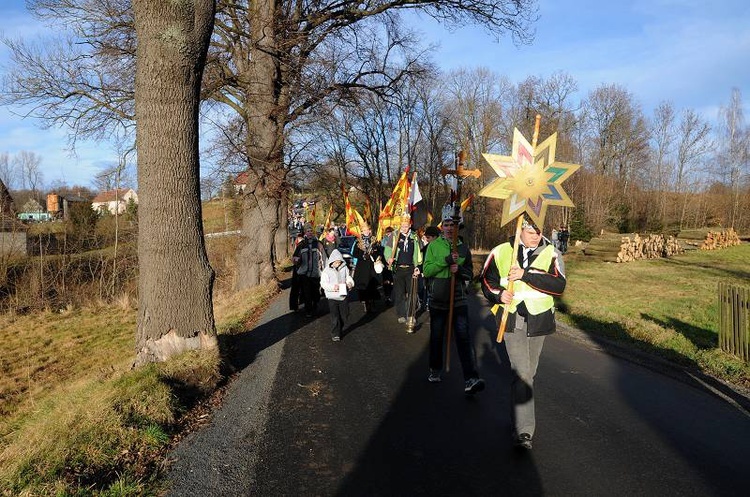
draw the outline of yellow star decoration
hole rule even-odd
[[[511,156],[503,156],[483,153],[484,158],[499,176],[479,192],[480,196],[504,199],[501,225],[505,225],[514,218],[526,212],[537,226],[543,226],[547,206],[554,205],[574,207],[574,205],[561,184],[581,166],[577,164],[555,162],[555,156],[557,133],[553,134],[535,148],[515,128]]]

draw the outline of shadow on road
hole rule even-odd
[[[655,475],[641,478],[645,482],[652,478],[651,489],[663,485],[676,495],[742,495],[744,473],[733,466],[739,461],[747,468],[750,455],[750,417],[747,410],[750,406],[746,397],[720,381],[702,374],[694,361],[674,355],[669,362],[670,350],[660,350],[660,357],[653,354],[657,346],[638,342],[628,337],[627,341],[618,343],[594,333],[575,331],[606,352],[629,362],[618,361],[595,373],[611,384],[609,397],[589,398],[589,402],[613,409],[611,415],[631,420],[633,434],[623,439],[620,450],[624,455],[631,454],[633,462],[629,470],[653,471],[654,466],[659,468],[657,474],[674,479],[671,484]],[[605,329],[610,336],[627,336],[625,330],[614,324],[573,316],[580,329]],[[576,436],[606,443],[613,443],[613,434],[590,431],[597,423],[586,419],[591,415],[582,411],[581,416],[590,426]],[[705,344],[705,330],[691,329],[685,334],[689,339]],[[662,322],[644,315],[660,325],[685,330],[678,322]],[[700,485],[690,484],[688,479],[675,479],[688,470],[693,481],[700,480]],[[627,362],[635,363],[662,374],[653,376]],[[571,404],[576,401],[561,396],[561,401]],[[605,448],[597,445],[595,450],[604,452]],[[596,412],[591,405],[588,410]]]
[[[544,494],[533,453],[515,450],[511,445],[509,395],[509,380],[510,370],[504,346],[495,346],[494,340],[488,341],[486,337],[493,336],[494,318],[475,315],[472,320],[481,374],[487,382],[487,389],[473,398],[462,395],[463,379],[456,349],[452,347],[450,372],[444,375],[443,383],[431,384],[426,381],[428,357],[429,320],[423,315],[419,351],[403,369],[401,386],[351,470],[340,485],[336,494],[341,497],[356,495],[381,496],[399,495],[422,496],[492,496],[496,495],[539,496]]]
[[[416,334],[406,334],[404,324],[398,324],[392,308],[377,307],[378,313],[365,314],[361,305],[353,301],[350,330],[338,344],[330,341],[328,315],[321,315],[287,338],[273,390],[262,459],[258,466],[254,491],[258,495],[418,496],[446,496],[545,495],[533,453],[514,451],[510,439],[509,369],[504,349],[493,346],[482,316],[472,316],[472,326],[475,330],[480,370],[488,387],[474,398],[463,394],[463,378],[455,346],[452,351],[452,368],[438,385],[427,382],[429,315],[421,314]]]

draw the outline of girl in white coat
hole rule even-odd
[[[321,275],[320,284],[328,301],[332,327],[331,332],[333,341],[340,341],[343,329],[348,319],[349,312],[348,301],[348,290],[354,287],[354,282],[340,252],[336,249],[330,255],[328,259],[327,264]]]

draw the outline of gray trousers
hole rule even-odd
[[[525,322],[518,315],[517,326],[521,323],[522,329],[517,328],[511,333],[506,333],[503,338],[510,361],[513,377],[511,388],[512,417],[515,428],[515,434],[527,433],[533,437],[535,429],[534,381],[544,341],[544,336],[534,337],[527,337]]]

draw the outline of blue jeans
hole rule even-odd
[[[476,367],[476,357],[468,327],[468,306],[462,306],[454,309],[453,316],[453,326],[452,334],[455,338],[457,349],[463,372],[464,380],[479,377]],[[429,365],[431,370],[439,371],[443,370],[443,360],[445,337],[449,311],[431,307],[429,311],[430,317],[430,332]]]

